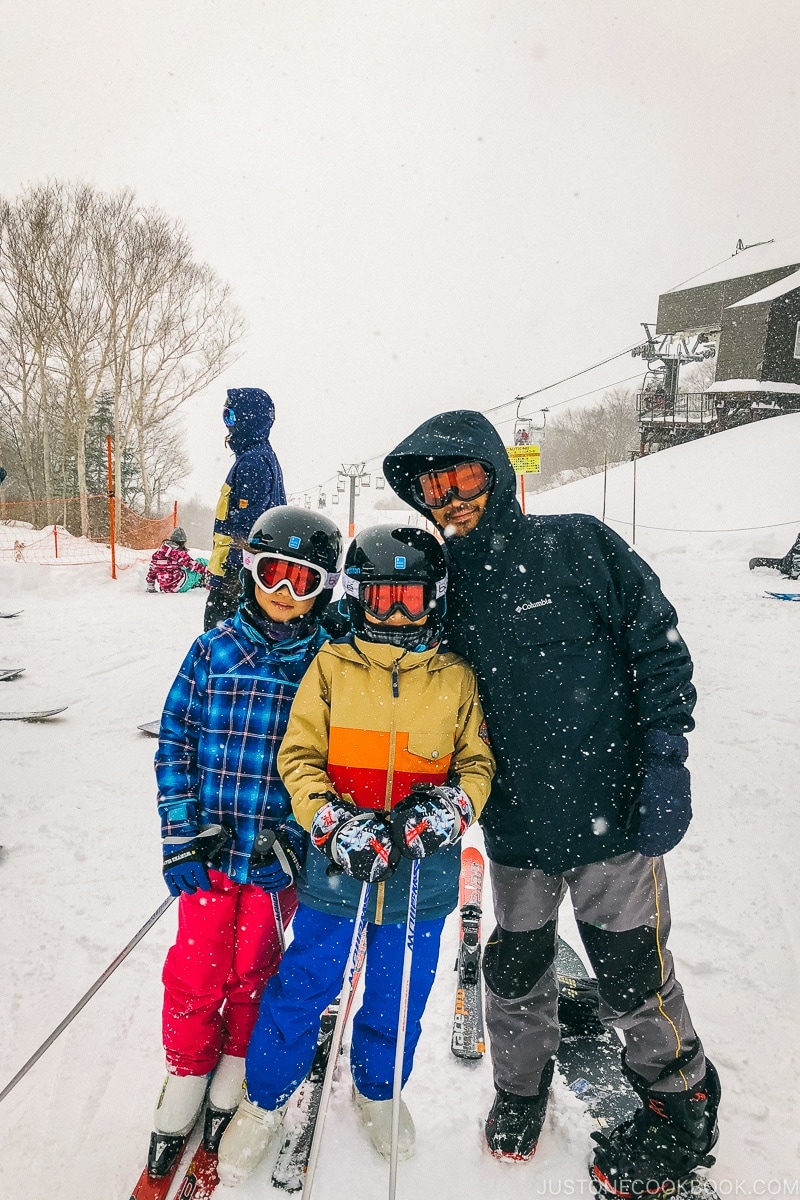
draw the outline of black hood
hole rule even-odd
[[[521,513],[515,498],[516,477],[502,441],[495,428],[483,414],[469,410],[454,410],[432,417],[409,435],[384,459],[384,474],[397,495],[429,520],[430,512],[414,498],[411,481],[425,471],[449,465],[457,461],[479,460],[490,465],[494,470],[495,482],[484,516],[476,529],[462,541],[484,540],[484,535],[495,527],[499,519],[511,510]]]

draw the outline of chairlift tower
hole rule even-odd
[[[351,538],[355,536],[355,505],[356,487],[362,485],[368,485],[369,476],[365,474],[365,462],[358,463],[342,464],[339,469],[339,480],[340,490],[344,490],[349,480],[349,512],[348,535]]]

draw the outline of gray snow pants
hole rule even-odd
[[[706,1074],[703,1049],[693,1027],[666,943],[670,927],[669,901],[663,859],[650,859],[633,852],[550,876],[539,870],[508,867],[489,862],[497,924],[484,953],[484,975],[487,986],[486,1015],[496,1087],[518,1095],[536,1095],[545,1065],[557,1052],[559,1042],[558,993],[555,964],[558,907],[569,888],[578,928],[599,985],[601,1020],[624,1033],[627,1066],[657,1091],[668,1093],[691,1089]]]

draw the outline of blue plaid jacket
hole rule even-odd
[[[192,836],[207,824],[223,824],[234,836],[216,866],[237,883],[247,882],[249,856],[260,828],[291,818],[291,801],[277,771],[276,760],[297,686],[327,635],[320,627],[305,638],[278,643],[267,642],[238,612],[231,620],[197,638],[186,657],[165,701],[155,762],[162,836]]]

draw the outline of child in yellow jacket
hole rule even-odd
[[[355,1104],[377,1151],[388,1156],[391,1142],[391,1098],[412,858],[421,860],[416,930],[403,1061],[403,1084],[410,1074],[422,1016],[433,983],[444,917],[457,906],[461,837],[487,800],[494,770],[473,671],[462,658],[438,651],[447,582],[445,553],[433,535],[415,528],[378,526],[358,534],[348,550],[344,577],[351,634],[323,646],[298,689],[277,763],[298,822],[310,831],[312,844],[298,882],[299,907],[294,922],[294,939],[265,993],[246,1059],[246,1096],[220,1144],[220,1180],[229,1185],[244,1179],[264,1157],[281,1123],[286,1102],[302,1080],[314,1056],[320,1014],[340,990],[363,881],[372,884],[368,912],[364,1001],[354,1020],[351,1053]],[[405,1103],[401,1104],[399,1149],[402,1158],[414,1153],[414,1125]]]

